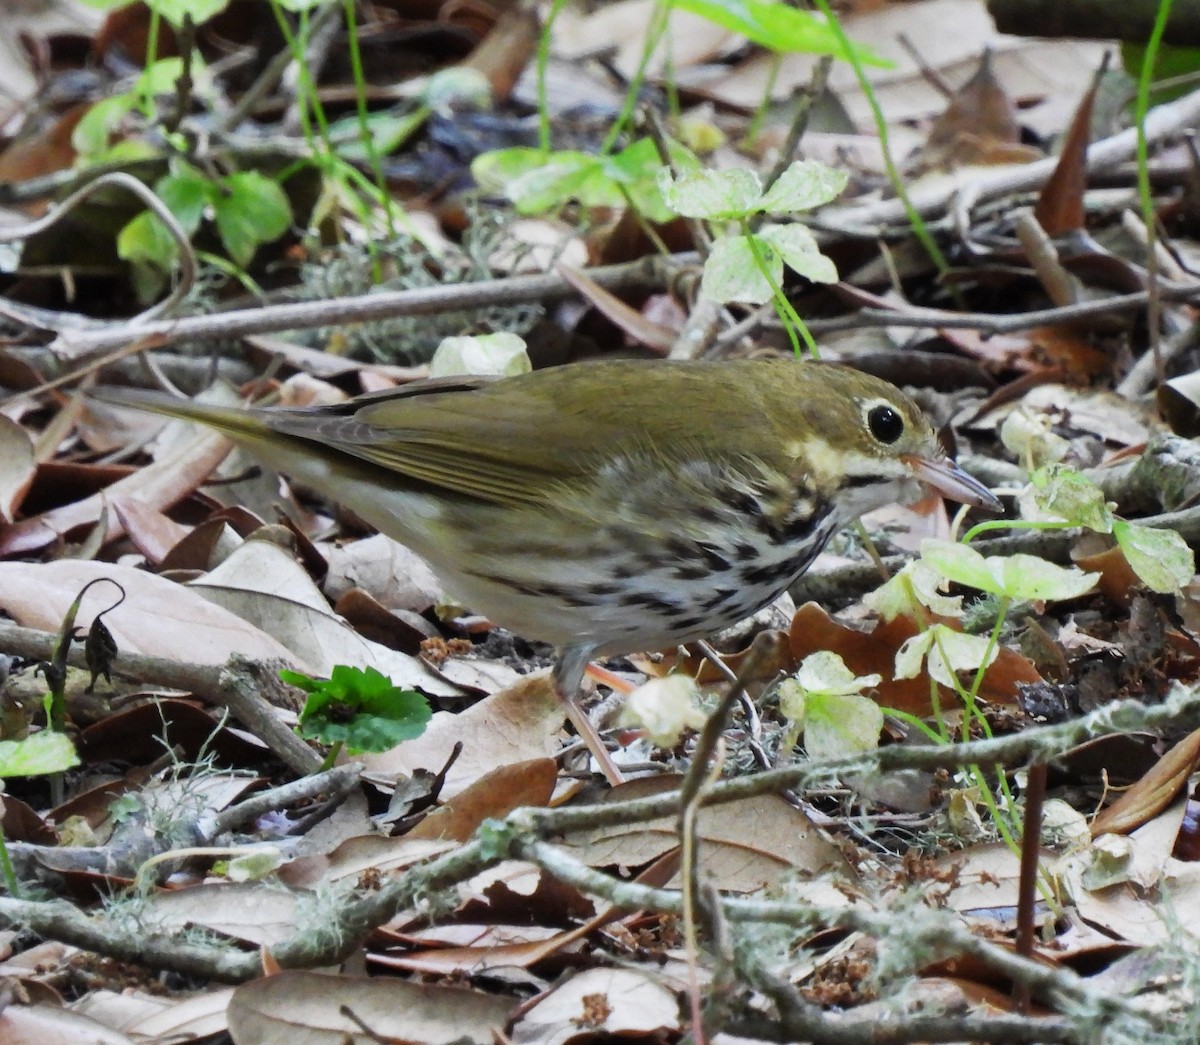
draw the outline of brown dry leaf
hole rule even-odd
[[[481,42],[463,62],[461,67],[473,69],[483,74],[487,79],[496,102],[507,100],[514,86],[536,49],[540,36],[540,26],[536,12],[521,6],[514,6],[499,17]],[[497,9],[486,7],[473,10],[477,14],[483,12],[492,13]],[[448,7],[442,12],[442,17],[447,16],[452,8]]]
[[[637,74],[643,62],[646,29],[653,19],[655,5],[653,0],[618,0],[583,16],[568,7],[556,18],[554,26],[554,51],[561,58],[569,60],[615,48],[616,52],[611,59],[612,66],[624,77],[631,78]],[[669,63],[675,71],[710,60],[743,44],[740,36],[708,19],[683,11],[673,11],[670,17],[665,39],[652,55],[647,70],[650,76],[660,76]]]
[[[554,269],[587,301],[629,337],[659,354],[667,355],[676,340],[676,331],[657,324],[582,273],[560,262]]]
[[[1100,83],[1100,76],[1109,62],[1106,54],[1090,87],[1083,95],[1061,147],[1059,160],[1053,172],[1042,188],[1034,210],[1035,218],[1049,236],[1056,237],[1085,228],[1084,196],[1087,186],[1087,151],[1090,139],[1093,106]]]
[[[124,532],[111,504],[114,499],[129,498],[154,508],[164,509],[180,501],[207,477],[228,454],[233,445],[223,437],[215,434],[203,434],[188,446],[139,469],[102,492],[0,529],[0,555],[9,556],[39,551],[81,527],[90,526],[105,517],[106,539],[113,540]]]
[[[162,512],[139,501],[120,496],[110,502],[121,525],[139,552],[152,564],[161,563],[168,553],[188,535],[187,528],[176,523]]]
[[[23,427],[4,415],[0,415],[0,505],[0,521],[7,523],[12,522],[25,496],[33,482],[37,468],[33,445],[28,434]]]
[[[327,597],[334,603],[350,589],[362,589],[388,609],[403,609],[422,612],[435,604],[448,601],[443,586],[427,563],[408,548],[381,534],[346,544],[320,544],[319,549],[327,560],[328,568],[322,587]]]
[[[923,169],[945,169],[968,165],[986,165],[1027,162],[1041,158],[1040,151],[1021,144],[1015,109],[1005,89],[994,76],[991,49],[985,49],[976,71],[955,93],[950,103],[934,123],[919,161]]]
[[[720,889],[747,893],[776,883],[780,875],[797,869],[811,875],[831,869],[852,880],[853,872],[840,850],[826,839],[806,815],[775,794],[705,808],[700,812],[698,833],[701,840],[699,862],[703,874]],[[679,841],[675,816],[668,816],[648,822],[572,833],[564,841],[575,856],[593,866],[638,866],[651,863],[677,847]],[[635,780],[608,791],[605,803],[659,794],[678,787],[680,778],[664,777],[645,780]]]
[[[879,705],[921,716],[932,713],[930,679],[924,674],[912,679],[894,679],[895,654],[903,643],[920,632],[920,626],[910,618],[899,617],[889,622],[881,622],[868,634],[835,622],[817,603],[807,603],[796,612],[790,635],[793,653],[798,661],[819,650],[830,650],[838,654],[856,675],[878,674],[883,678],[877,688]],[[1031,662],[1016,650],[1001,647],[995,660],[985,673],[978,696],[994,703],[1011,704],[1016,702],[1020,685],[1044,681]],[[942,708],[951,706],[956,697],[949,691],[940,686]],[[955,622],[947,619],[941,622],[953,627]]]
[[[168,1000],[160,1011],[129,1022],[120,1028],[141,1041],[185,1041],[220,1035],[227,1030],[226,1012],[234,987],[207,990],[176,1000]]]
[[[1109,599],[1120,606],[1129,607],[1136,592],[1141,589],[1141,581],[1129,564],[1119,544],[1104,550],[1089,554],[1074,554],[1072,558],[1074,565],[1083,570],[1101,574],[1097,583],[1098,589]],[[1118,655],[1124,651],[1117,649]]]
[[[143,914],[145,927],[154,926],[157,931],[176,932],[197,925],[236,940],[269,947],[295,935],[300,904],[305,900],[301,893],[281,889],[273,883],[218,883],[194,885],[181,889],[159,891],[146,898]]]
[[[0,153],[0,183],[14,183],[72,168],[78,158],[71,139],[79,122],[92,108],[93,102],[81,102],[74,105],[35,132],[12,141]],[[49,201],[41,200],[23,207],[26,213],[35,216],[45,213]],[[11,7],[6,9],[6,23],[13,13]],[[6,25],[6,37],[11,31],[11,26]]]
[[[679,1004],[673,992],[641,972],[619,969],[592,969],[574,976],[526,1009],[514,1025],[511,1040],[516,1045],[562,1045],[577,1040],[590,1040],[595,1036],[658,1037],[681,1029]]]
[[[121,1032],[108,1029],[100,1022],[55,1005],[44,1004],[28,1005],[9,1004],[0,1014],[0,1040],[7,1045],[53,1045],[53,1043],[86,1042],[90,1045],[133,1045],[133,1040]]]
[[[921,61],[949,83],[962,83],[972,75],[985,48],[993,49],[993,72],[1008,95],[1021,106],[1021,122],[1047,134],[1061,131],[1062,121],[1056,110],[1043,117],[1041,109],[1056,109],[1060,97],[1079,97],[1108,45],[1099,41],[1042,40],[998,35],[983,0],[915,0],[841,18],[843,29],[853,41],[869,46],[893,63],[889,68],[867,67],[865,72],[875,98],[865,96],[849,63],[835,62],[830,74],[830,88],[857,129],[873,128],[872,100],[876,100],[889,120],[893,155],[904,155],[920,145],[921,135],[912,126],[941,112],[946,100],[900,41],[902,34],[918,46]],[[725,65],[678,71],[679,84],[701,89],[705,95],[752,113],[768,92],[778,101],[807,86],[819,56],[796,53],[778,56],[758,51],[729,70]],[[870,155],[863,149],[856,158]]]
[[[234,550],[228,558],[202,579],[190,582],[186,587],[271,635],[314,667],[316,674],[327,678],[336,664],[370,665],[389,677],[396,686],[416,688],[437,696],[458,696],[460,689],[429,671],[419,659],[362,638],[334,614],[325,597],[293,556],[272,541],[249,539]]]
[[[428,975],[477,975],[491,968],[529,968],[580,941],[591,931],[591,926],[562,931],[547,927],[527,926],[461,926],[472,935],[471,945],[414,950],[398,955],[373,953],[370,957],[373,963]]]
[[[1092,821],[1091,830],[1093,837],[1106,833],[1129,833],[1160,813],[1172,803],[1183,788],[1200,759],[1200,730],[1195,730],[1168,751],[1156,765]]]
[[[298,858],[280,869],[279,878],[286,885],[294,889],[311,889],[323,884],[358,878],[365,873],[389,874],[403,872],[415,864],[438,856],[456,847],[454,843],[403,838],[390,838],[377,834],[354,836],[340,843],[327,854]]]
[[[564,723],[565,713],[562,703],[554,693],[545,674],[525,678],[476,704],[463,713],[436,712],[424,734],[387,752],[361,756],[369,772],[391,777],[401,774],[410,775],[418,769],[438,770],[446,763],[456,743],[461,742],[464,747],[448,774],[441,795],[448,800],[500,765],[542,758],[554,753],[557,747],[555,738]]]
[[[101,577],[116,580],[126,592],[126,601],[103,617],[120,650],[209,665],[222,665],[235,653],[258,660],[278,660],[310,673],[316,670],[267,634],[178,584],[130,567],[77,560],[63,560],[47,563],[0,563],[0,605],[19,625],[56,633],[67,610],[83,586]],[[95,585],[85,596],[76,622],[86,629],[97,611],[106,610],[115,601],[116,589],[109,585]]]
[[[168,999],[149,995],[140,991],[131,990],[124,992],[101,989],[91,991],[71,1004],[71,1008],[74,1013],[93,1019],[111,1029],[127,1033],[129,1025],[160,1013],[172,1004]]]
[[[1065,890],[1083,919],[1105,931],[1113,938],[1142,946],[1150,946],[1174,938],[1180,928],[1194,935],[1200,935],[1200,920],[1196,916],[1200,894],[1200,865],[1182,862],[1171,857],[1171,850],[1186,809],[1186,801],[1180,801],[1131,833],[1127,839],[1108,838],[1124,845],[1127,858],[1125,866],[1119,867],[1120,881],[1102,888],[1087,888],[1082,875],[1095,856],[1089,851],[1070,855],[1060,860],[1056,869]],[[1172,918],[1164,919],[1159,897],[1167,891],[1171,898]]]
[[[240,730],[218,724],[214,717],[191,701],[161,698],[152,703],[144,702],[116,711],[82,730],[79,739],[80,756],[87,762],[120,762],[149,763],[162,756],[164,740],[170,748],[178,747],[182,760],[199,759],[208,750],[218,756],[224,765],[258,768],[268,755],[266,747],[257,739]],[[117,790],[114,784],[108,784],[111,793]]]
[[[541,758],[527,761],[502,765],[482,777],[432,813],[408,833],[408,838],[443,840],[464,842],[469,840],[485,819],[503,817],[520,806],[546,806],[552,797],[557,779],[557,766],[553,759]]]
[[[244,984],[235,990],[228,1006],[229,1029],[236,1045],[258,1045],[265,1042],[303,1041],[307,1045],[344,1045],[348,1041],[368,1041],[361,1027],[367,1027],[373,1039],[412,1042],[462,1042],[474,1045],[492,1045],[504,1027],[513,1001],[475,991],[410,983],[399,979],[323,975],[318,973],[288,971]]]

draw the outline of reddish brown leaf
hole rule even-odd
[[[1128,833],[1158,815],[1175,799],[1200,760],[1200,730],[1195,730],[1173,747],[1155,766],[1092,821],[1091,830],[1093,837],[1106,833]]]
[[[1085,228],[1085,216],[1083,199],[1087,181],[1087,155],[1093,106],[1101,77],[1107,65],[1107,54],[1089,90],[1081,101],[1064,142],[1058,164],[1043,187],[1033,211],[1037,221],[1049,236],[1055,237]]]

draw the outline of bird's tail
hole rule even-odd
[[[195,422],[221,432],[238,442],[255,442],[270,432],[270,427],[257,410],[206,403],[151,390],[111,386],[97,386],[86,393],[89,398],[115,406],[132,408]]]

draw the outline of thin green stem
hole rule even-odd
[[[1068,521],[1046,520],[1005,520],[1001,519],[980,522],[967,531],[960,539],[960,543],[968,544],[982,534],[988,532],[998,530],[1049,530],[1070,529],[1079,525]]]
[[[904,209],[912,230],[941,274],[948,272],[950,267],[924,221],[910,200],[903,178],[896,165],[892,153],[887,122],[858,55],[827,0],[812,0],[824,16],[843,50],[843,56],[850,64],[872,112],[883,155],[887,175],[894,191]]]
[[[10,896],[19,899],[24,895],[20,881],[15,872],[7,846],[7,840],[1,824],[0,826],[0,871]]]
[[[647,27],[645,40],[638,66],[627,88],[622,107],[600,149],[600,154],[605,155],[612,151],[632,116],[637,104],[637,99],[645,79],[650,60],[667,28],[671,4],[668,0],[659,0],[654,9],[653,14]]]
[[[393,204],[387,187],[382,164],[370,123],[366,94],[365,73],[363,67],[357,29],[355,0],[344,0],[351,67],[355,88],[356,109],[361,142],[369,162],[383,207],[389,237],[395,238],[397,232]]]
[[[742,222],[742,232],[745,237],[753,259],[760,273],[771,287],[773,305],[791,341],[794,353],[798,357],[802,356],[802,351],[799,338],[803,337],[804,343],[812,357],[816,360],[820,360],[819,350],[811,333],[782,290],[778,282],[773,276],[762,253],[762,244],[758,237],[750,231],[748,223]]]
[[[781,52],[772,52],[763,96],[747,127],[745,135],[748,142],[754,143],[760,133],[769,111],[773,91],[781,68],[782,56]]]
[[[1149,291],[1147,322],[1150,342],[1159,381],[1164,377],[1160,355],[1158,272],[1156,249],[1157,243],[1157,219],[1152,196],[1148,165],[1148,141],[1145,131],[1151,83],[1159,51],[1172,6],[1173,0],[1159,0],[1155,21],[1145,50],[1139,75],[1135,109],[1137,180],[1138,191],[1147,239],[1147,257],[1146,262]]]
[[[569,0],[554,0],[545,19],[536,54],[536,93],[538,109],[538,136],[540,149],[548,154],[551,150],[551,132],[547,80],[548,63],[549,59],[552,27]]]

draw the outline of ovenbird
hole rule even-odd
[[[918,499],[925,484],[954,500],[994,509],[1000,505],[989,491],[946,457],[927,418],[913,400],[885,381],[839,366],[781,359],[713,363],[602,361],[562,366],[501,380],[474,378],[432,380],[311,410],[218,408],[151,392],[106,388],[91,393],[100,399],[188,419],[216,428],[275,468],[335,499],[427,559],[459,600],[520,635],[556,645],[555,686],[608,775],[616,773],[587,718],[572,702],[591,657],[675,646],[734,624],[774,600],[808,567],[833,533],[868,509]]]

